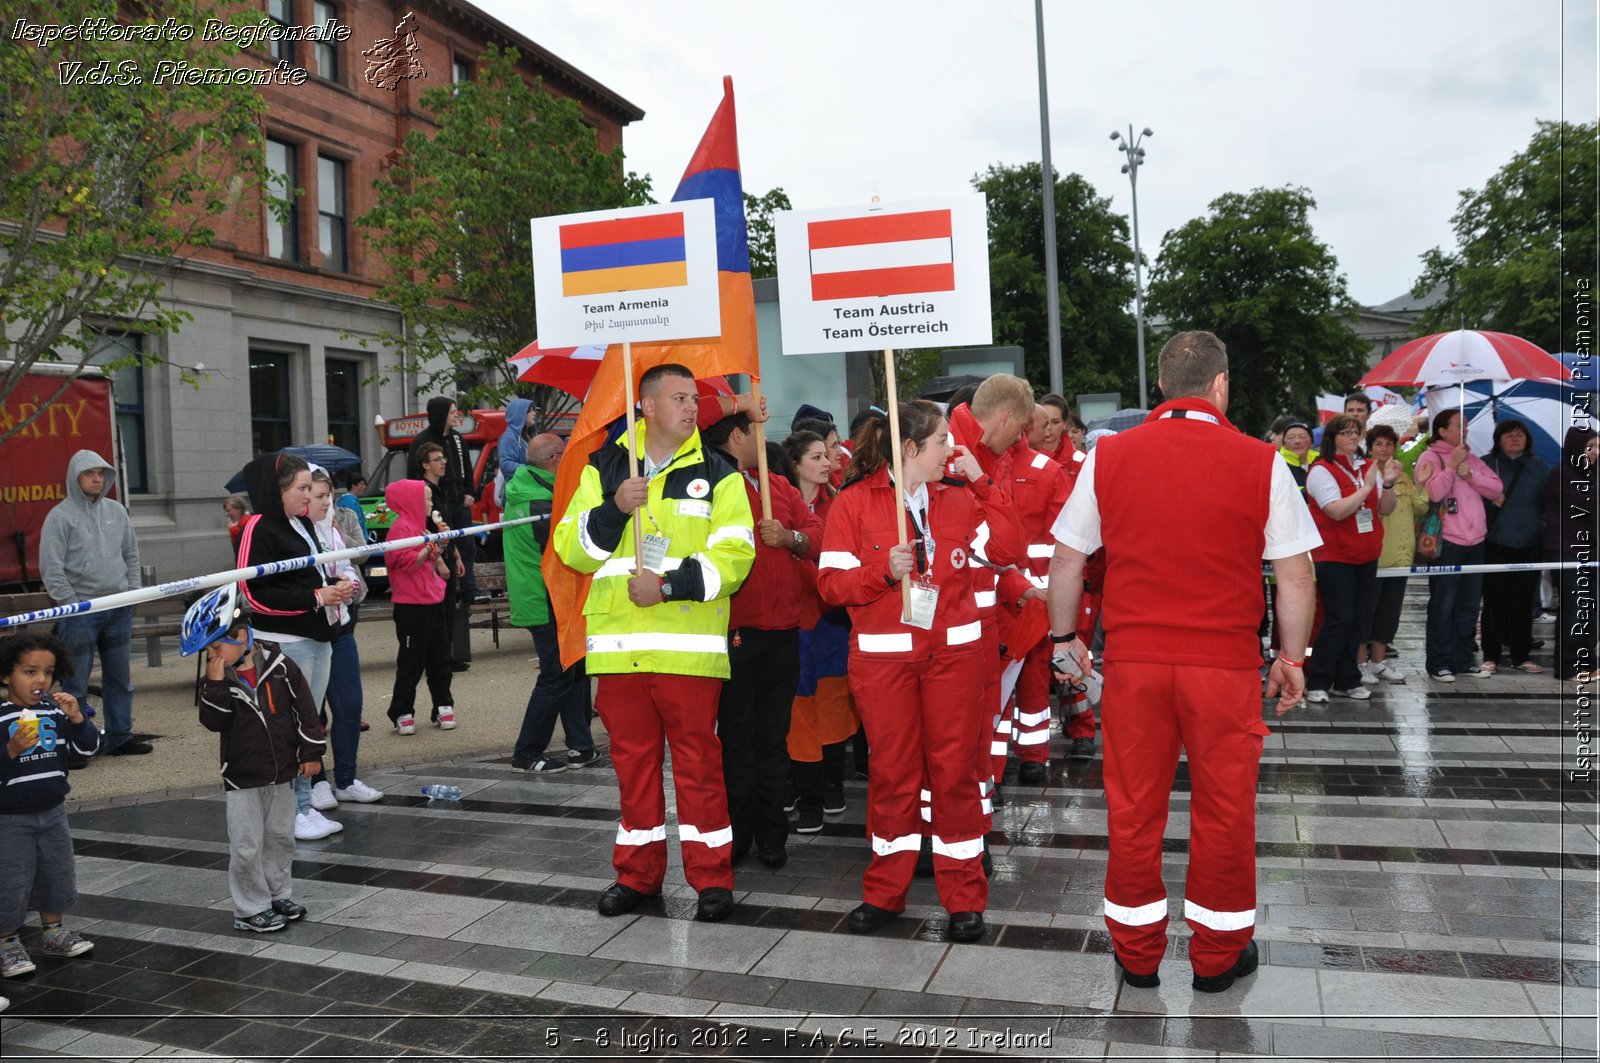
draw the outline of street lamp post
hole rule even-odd
[[[1132,193],[1132,227],[1135,256],[1137,353],[1140,408],[1149,409],[1147,386],[1143,309],[1142,270],[1138,222],[1137,191],[1137,173],[1145,158],[1142,140],[1153,135],[1153,131],[1146,126],[1136,138],[1130,123],[1126,141],[1120,132],[1112,132],[1109,138],[1117,143],[1117,149],[1126,156],[1127,161],[1120,170],[1129,176]]]

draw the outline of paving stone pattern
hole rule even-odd
[[[1220,996],[1190,990],[1184,926],[1176,920],[1159,990],[1126,989],[1116,980],[1100,906],[1106,854],[1105,805],[1097,762],[1054,760],[1045,787],[1009,786],[994,823],[990,926],[981,944],[952,944],[930,880],[917,880],[906,915],[869,939],[844,929],[865,862],[863,781],[848,783],[849,809],[817,835],[792,837],[787,867],[740,866],[740,904],[726,924],[699,924],[674,850],[665,894],[626,918],[601,918],[594,897],[609,881],[618,792],[608,763],[548,777],[513,774],[505,757],[408,766],[366,780],[393,795],[378,805],[340,807],[343,833],[298,848],[294,895],[312,914],[278,935],[232,932],[223,801],[217,794],[126,800],[72,811],[81,900],[70,922],[97,943],[90,955],[64,963],[39,956],[36,928],[25,937],[40,970],[0,986],[13,1005],[0,1019],[0,1051],[6,1058],[447,1059],[680,1056],[744,1059],[882,1057],[1433,1059],[1596,1058],[1597,794],[1569,777],[1576,687],[1518,673],[1443,687],[1416,676],[1420,645],[1400,643],[1408,683],[1384,686],[1371,701],[1305,706],[1272,726],[1262,766],[1257,847],[1259,972]],[[1180,769],[1166,841],[1169,898],[1181,912],[1189,808],[1187,774]],[[410,795],[432,780],[459,784],[466,798],[442,808]]]

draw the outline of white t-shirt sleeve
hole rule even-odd
[[[1095,455],[1092,450],[1083,461],[1076,484],[1068,501],[1054,521],[1051,531],[1057,541],[1084,554],[1091,554],[1102,546],[1100,518],[1094,488]]]
[[[1322,539],[1289,469],[1281,454],[1273,457],[1273,468],[1268,517],[1265,526],[1264,560],[1275,560],[1311,551],[1322,544]],[[1314,469],[1312,475],[1320,471],[1332,479],[1325,469]],[[1336,498],[1338,496],[1337,485],[1333,485]]]
[[[1306,494],[1324,508],[1330,504],[1338,501],[1342,494],[1338,484],[1328,466],[1318,463],[1308,472],[1306,483]]]

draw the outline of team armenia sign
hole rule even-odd
[[[668,340],[718,336],[721,328],[713,201],[704,199],[621,210],[602,211],[531,219],[535,295],[541,346],[555,347]]]
[[[987,344],[992,342],[985,196],[965,193],[946,199],[778,213],[774,218],[784,354],[795,354]]]

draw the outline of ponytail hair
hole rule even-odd
[[[845,475],[845,482],[849,483],[872,476],[885,467],[892,467],[891,435],[886,415],[876,415],[863,422],[852,438],[852,458]],[[915,441],[919,446],[931,435],[944,414],[938,405],[926,399],[915,399],[899,404],[898,411],[902,442]]]

